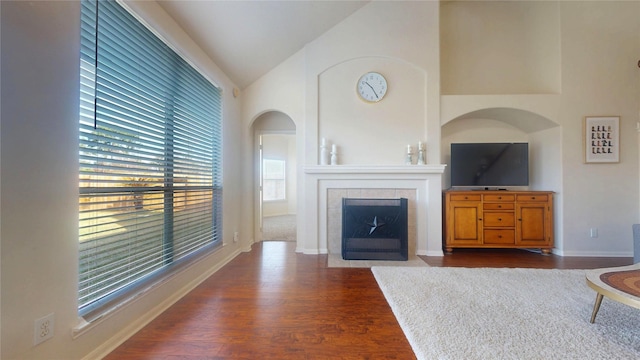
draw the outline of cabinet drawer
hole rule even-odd
[[[493,201],[491,202],[500,201],[513,201],[515,200],[515,196],[511,194],[485,194],[484,197],[484,201]]]
[[[515,206],[514,207],[514,203],[484,203],[483,205],[483,209],[486,210],[513,210]]]
[[[513,212],[494,212],[490,213],[484,213],[484,227],[511,227],[515,226],[515,216]]]
[[[489,230],[484,230],[484,241],[482,241],[486,244],[515,244],[515,230],[491,229]]]
[[[539,195],[537,194],[531,194],[527,195],[521,194],[517,196],[517,201],[523,202],[528,201],[537,201],[544,202],[548,201],[548,195],[544,194]]]
[[[481,195],[479,194],[451,194],[450,196],[450,200],[453,201],[480,201],[481,199]]]

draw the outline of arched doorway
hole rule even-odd
[[[297,182],[296,171],[297,167],[296,148],[296,128],[294,123],[288,115],[277,111],[271,111],[261,115],[253,122],[255,186],[256,191],[255,196],[256,222],[254,231],[256,241],[267,241],[271,240],[286,241],[296,241],[297,195]]]

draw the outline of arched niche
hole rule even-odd
[[[532,133],[559,126],[557,123],[546,117],[531,111],[513,108],[501,107],[486,108],[468,112],[448,121],[443,127],[443,131],[447,128],[449,124],[454,124],[458,125],[464,120],[489,119],[495,120],[511,126],[525,133]],[[454,130],[456,126],[452,126]]]
[[[450,164],[450,144],[468,142],[474,143],[487,142],[525,142],[529,143],[530,184],[529,189],[559,191],[561,187],[561,128],[559,124],[547,117],[531,111],[513,108],[499,107],[494,107],[470,111],[445,122],[441,129],[441,151],[443,164]],[[450,172],[446,169],[443,180],[443,187],[448,188],[450,184]]]
[[[402,164],[404,160],[403,150],[409,144],[416,144],[421,141],[431,144],[428,140],[427,121],[427,100],[428,78],[425,70],[403,59],[380,56],[366,56],[345,60],[324,70],[317,76],[318,86],[317,117],[318,141],[323,138],[338,147],[338,163],[346,165],[389,165]],[[373,103],[364,102],[357,94],[357,83],[361,76],[370,71],[378,72],[386,78],[389,90],[383,100]]]
[[[253,131],[281,132],[279,133],[291,132],[295,133],[296,129],[296,126],[292,118],[286,114],[282,112],[273,110],[275,111],[268,111],[261,114],[256,117],[252,124]]]

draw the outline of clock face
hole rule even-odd
[[[383,99],[387,91],[387,83],[385,78],[381,74],[374,72],[370,72],[363,75],[359,80],[357,85],[357,89],[358,93],[363,100],[370,102],[377,102]]]

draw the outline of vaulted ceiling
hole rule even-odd
[[[269,0],[255,1],[220,1],[162,0],[157,2],[229,77],[241,90],[249,85],[312,41],[370,1],[273,1]]]

